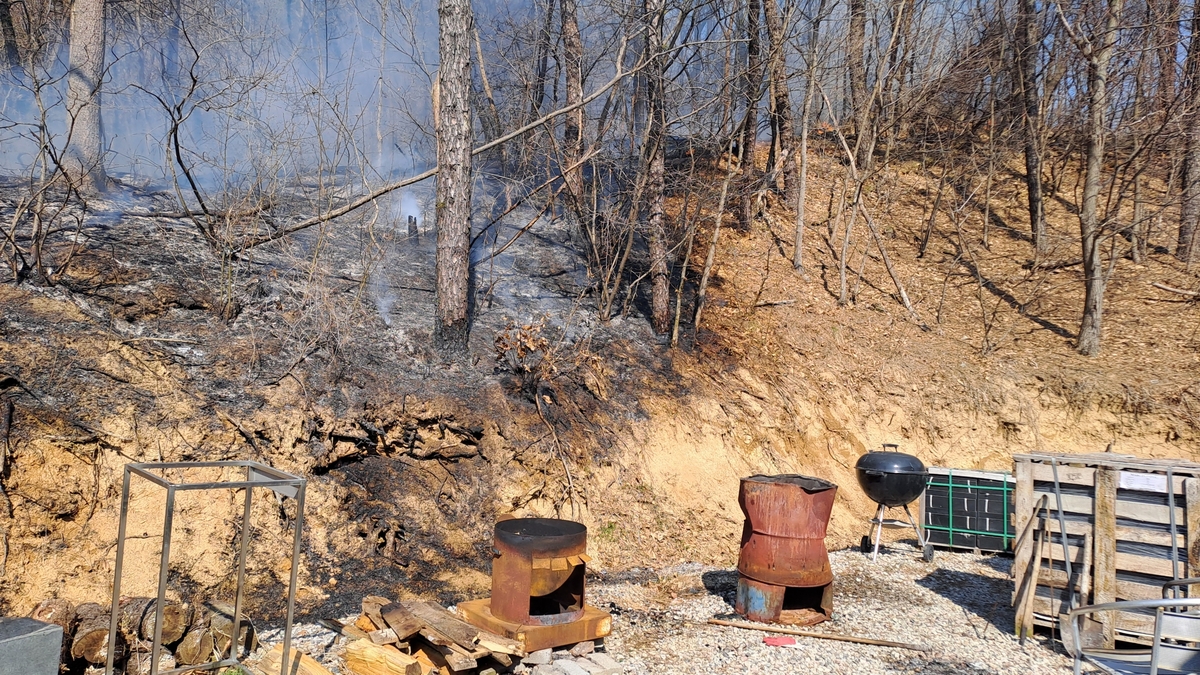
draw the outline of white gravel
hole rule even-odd
[[[635,675],[802,673],[871,675],[908,673],[988,675],[1069,674],[1072,662],[1058,643],[1042,633],[1020,645],[1012,634],[1013,610],[1008,604],[1012,586],[1008,577],[1009,557],[939,550],[933,562],[923,562],[917,549],[901,543],[881,552],[876,564],[854,548],[830,553],[835,580],[834,620],[808,629],[869,638],[927,645],[933,650],[924,652],[799,637],[795,647],[770,647],[762,641],[769,633],[706,624],[709,618],[739,619],[732,607],[737,571],[687,564],[659,570],[637,569],[588,580],[588,602],[614,614],[613,631],[603,648]],[[292,644],[318,659],[335,673],[341,673],[338,636],[316,624],[296,627]],[[276,632],[263,632],[261,641],[268,646],[280,639]]]

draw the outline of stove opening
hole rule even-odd
[[[808,610],[822,611],[822,601],[826,587],[786,587],[781,611]]]
[[[575,565],[569,576],[554,590],[544,595],[530,597],[529,608],[529,617],[550,616],[579,611],[583,609],[583,597],[585,565]]]

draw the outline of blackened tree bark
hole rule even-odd
[[[437,251],[436,256],[437,299],[435,345],[444,355],[465,354],[469,333],[468,309],[470,216],[472,183],[471,166],[472,116],[470,106],[472,13],[470,0],[439,0],[439,90],[436,121],[438,172],[436,184]]]
[[[566,93],[566,103],[568,107],[578,105],[583,97],[583,79],[582,72],[583,50],[577,15],[577,0],[561,0],[560,7]],[[563,137],[563,164],[569,167],[575,165],[583,155],[584,144],[583,140],[584,108],[581,106],[566,116]],[[565,179],[570,199],[576,203],[583,198],[583,167],[581,165],[567,172]]]
[[[1077,344],[1078,353],[1091,356],[1099,353],[1101,344],[1103,305],[1106,278],[1101,259],[1102,230],[1099,217],[1099,196],[1104,153],[1104,138],[1107,130],[1105,116],[1108,102],[1107,83],[1110,63],[1123,10],[1123,0],[1108,0],[1106,27],[1088,51],[1088,109],[1084,183],[1080,211],[1081,238],[1085,289],[1084,309]]]
[[[664,0],[643,0],[643,10],[646,23],[646,47],[650,65],[645,80],[647,92],[648,118],[646,153],[647,178],[646,183],[646,212],[650,261],[651,293],[651,317],[654,330],[663,335],[670,329],[669,301],[669,283],[664,205],[665,175],[665,111],[663,39]]]
[[[8,0],[0,0],[0,37],[3,41],[3,64],[6,69],[13,70],[19,67],[19,55],[14,24],[12,14],[12,3]]]
[[[776,0],[763,0],[764,14],[769,44],[769,67],[772,84],[774,122],[772,126],[777,137],[773,144],[783,157],[782,175],[783,173],[785,204],[796,204],[798,199],[799,183],[795,146],[795,136],[793,116],[786,64],[786,55],[785,30]]]
[[[101,121],[101,88],[105,65],[105,49],[104,0],[75,0],[71,7],[67,102],[69,133],[68,140],[64,153],[63,168],[69,180],[75,185],[85,189],[105,190],[107,179],[103,164],[103,143]]]
[[[762,0],[747,0],[747,48],[746,101],[747,111],[739,140],[741,161],[740,204],[738,211],[738,224],[743,229],[749,229],[753,220],[755,199],[754,182],[756,171],[754,153],[757,136],[757,111],[763,88],[764,66],[761,51],[761,26]]]
[[[1034,0],[1019,0],[1016,36],[1016,57],[1015,62],[1022,109],[1024,155],[1026,172],[1026,190],[1035,262],[1040,261],[1048,246],[1046,235],[1041,178],[1042,168],[1040,147],[1042,134],[1037,75],[1038,53],[1041,42],[1037,26],[1037,18]]]
[[[1200,27],[1200,13],[1196,13],[1192,20],[1192,35],[1187,57],[1186,72],[1187,103],[1185,113],[1185,123],[1186,145],[1183,170],[1183,191],[1176,254],[1179,259],[1189,263],[1193,259],[1200,215],[1200,34],[1195,33]]]

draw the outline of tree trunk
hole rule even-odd
[[[3,41],[4,48],[3,55],[3,65],[7,70],[12,71],[18,68],[20,64],[19,55],[16,38],[15,28],[12,16],[12,3],[8,0],[0,0],[0,37]]]
[[[1177,258],[1190,264],[1194,254],[1198,220],[1200,220],[1200,35],[1195,31],[1200,30],[1200,12],[1192,18],[1192,36],[1188,51],[1186,68],[1187,104],[1184,115],[1186,146],[1182,173],[1183,189],[1176,254]]]
[[[871,146],[869,126],[870,104],[867,91],[867,71],[865,61],[866,27],[866,0],[849,0],[849,15],[847,45],[847,65],[849,77],[850,100],[854,123],[855,143],[855,161],[859,171],[865,178],[870,172],[869,161]]]
[[[776,0],[763,0],[764,13],[770,49],[770,69],[774,101],[773,110],[776,139],[773,145],[777,145],[779,153],[783,156],[784,199],[786,204],[797,204],[799,183],[795,144],[795,133],[786,64],[785,43],[785,30]]]
[[[105,45],[104,0],[75,0],[71,8],[67,103],[69,129],[67,145],[64,151],[64,170],[69,180],[76,185],[89,189],[103,191],[107,182],[103,161],[101,117],[101,86],[105,68]]]
[[[1022,101],[1026,186],[1031,235],[1034,243],[1034,261],[1039,262],[1049,246],[1046,236],[1041,179],[1042,168],[1040,148],[1041,128],[1037,75],[1038,53],[1041,42],[1037,33],[1036,11],[1033,0],[1020,0],[1016,38],[1016,53],[1017,79]]]
[[[68,601],[64,599],[47,599],[39,603],[31,613],[30,617],[36,620],[57,625],[63,629],[63,638],[60,653],[60,659],[65,663],[70,657],[70,650],[76,622],[76,614],[74,606]],[[0,453],[5,449],[0,448]]]
[[[761,96],[764,70],[761,52],[761,24],[762,0],[747,0],[747,76],[746,99],[747,113],[745,117],[739,144],[741,162],[740,203],[738,210],[738,224],[744,230],[748,230],[753,222],[755,197],[754,182],[756,171],[754,154],[757,135],[757,110]]]
[[[1098,201],[1103,163],[1108,70],[1123,7],[1123,0],[1109,0],[1106,30],[1098,39],[1098,47],[1089,59],[1087,139],[1084,182],[1080,212],[1081,239],[1085,287],[1084,309],[1076,349],[1082,354],[1090,356],[1099,354],[1101,343],[1103,304],[1106,278],[1101,261],[1102,234],[1099,220]]]
[[[560,7],[567,106],[578,105],[583,97],[583,50],[577,15],[577,0],[561,0]],[[574,166],[583,155],[584,149],[583,135],[584,117],[584,107],[580,107],[566,115],[563,137],[563,164],[568,167]],[[571,170],[564,176],[569,198],[576,204],[583,199],[583,167],[580,165]]]
[[[806,219],[805,210],[808,164],[808,145],[810,126],[811,108],[817,88],[816,84],[817,48],[820,32],[820,24],[824,16],[826,1],[821,0],[817,11],[812,20],[809,43],[807,49],[807,74],[805,86],[805,95],[801,111],[801,130],[797,187],[795,198],[796,215],[793,266],[798,272],[803,273],[803,244]]]
[[[663,57],[663,0],[642,0],[647,26],[646,46],[650,61],[646,81],[648,110],[648,130],[646,152],[647,182],[646,186],[647,206],[647,224],[650,262],[652,326],[656,333],[664,334],[670,329],[669,302],[669,281],[664,203],[665,177],[665,115]]]
[[[472,181],[471,168],[472,117],[470,108],[472,11],[469,0],[439,0],[439,121],[436,130],[439,173],[436,182],[436,213],[437,235],[436,261],[437,301],[435,336],[435,346],[447,356],[466,353],[469,331],[468,315],[470,218]]]

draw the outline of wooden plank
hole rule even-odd
[[[1169,533],[1145,528],[1125,525],[1117,525],[1114,530],[1117,541],[1155,545],[1167,547],[1171,545],[1171,537]],[[1067,534],[1078,536],[1085,536],[1093,533],[1093,525],[1089,522],[1069,520],[1065,522]],[[1051,514],[1048,524],[1048,529],[1053,533],[1059,533],[1060,527],[1055,514]],[[1182,543],[1183,537],[1181,536],[1178,543]]]
[[[1082,453],[1078,454],[1060,453],[1030,453],[1014,455],[1014,461],[1025,461],[1048,464],[1056,460],[1061,465],[1085,465],[1095,468],[1115,470],[1128,470],[1155,473],[1164,473],[1169,468],[1176,474],[1200,477],[1200,463],[1178,459],[1162,458],[1146,458],[1115,453]]]
[[[1094,483],[1095,468],[1059,465],[1059,477],[1060,485],[1079,485],[1091,487]],[[1052,465],[1041,463],[1030,463],[1030,471],[1033,481],[1053,482],[1054,478]]]
[[[306,654],[300,652],[293,646],[289,653],[290,665],[287,670],[288,675],[331,675],[330,671]],[[260,672],[264,675],[280,675],[283,671],[283,644],[276,644],[255,667]]]
[[[346,646],[343,660],[347,669],[355,675],[421,675],[424,669],[416,659],[392,647],[375,644],[368,640],[356,640]]]
[[[403,641],[418,633],[426,625],[423,621],[415,616],[402,603],[390,603],[380,608],[380,613],[387,626],[395,632],[397,639]]]
[[[1014,492],[1013,526],[1015,532],[1026,532],[1033,517],[1035,504],[1033,496],[1032,464],[1028,461],[1015,461],[1014,466],[1014,474],[1016,478],[1016,486]],[[1014,549],[1014,560],[1012,568],[1012,577],[1019,581],[1024,579],[1027,566],[1031,557],[1032,543],[1029,537],[1022,535]],[[1013,601],[1015,604],[1018,589],[1014,587]]]
[[[1163,577],[1167,579],[1173,578],[1173,568],[1169,559],[1151,557],[1117,551],[1114,555],[1115,569],[1127,572],[1135,572]],[[1062,562],[1064,558],[1062,544],[1058,542],[1053,542],[1050,547],[1047,557],[1051,560]],[[1077,566],[1083,562],[1083,547],[1069,545],[1068,548],[1073,566]]]
[[[1006,472],[963,469],[938,467],[927,467],[927,470],[931,476],[936,476],[940,478],[950,478],[951,474],[955,478],[972,478],[1002,482],[1006,481],[1011,484],[1015,482],[1015,478],[1010,474]]]
[[[1114,602],[1116,598],[1116,504],[1117,476],[1115,470],[1102,469],[1096,472],[1093,520],[1094,525],[1093,582],[1094,604]],[[1103,643],[1106,648],[1113,648],[1115,643],[1115,632],[1114,617],[1110,611],[1096,615],[1103,628]]]
[[[1200,479],[1194,478],[1188,478],[1185,482],[1186,521],[1188,561],[1188,577],[1200,577]]]
[[[1028,579],[1028,587],[1025,589],[1021,604],[1017,607],[1017,614],[1018,620],[1016,628],[1017,635],[1022,645],[1027,635],[1032,635],[1034,604],[1046,544],[1048,537],[1043,525],[1034,536],[1033,549],[1035,553]]]
[[[1114,517],[1164,525],[1170,525],[1170,507],[1165,504],[1150,504],[1119,499],[1115,503],[1116,512]],[[1089,514],[1094,511],[1093,500],[1091,496],[1064,494],[1062,498],[1062,508],[1065,513]],[[1056,501],[1052,491],[1035,490],[1034,495],[1035,499],[1047,494],[1049,498],[1048,508],[1053,513],[1057,513]],[[1182,506],[1176,505],[1176,526],[1185,522],[1186,513]]]
[[[444,665],[453,671],[461,671],[472,670],[478,667],[478,662],[464,650],[444,636],[437,632],[427,628],[421,631],[421,635],[427,641],[428,645],[433,651],[425,650],[432,658],[433,652],[439,655],[442,660],[441,662],[435,661],[440,666]]]
[[[1154,627],[1154,617],[1126,612],[1103,613],[1106,614],[1115,614],[1113,621],[1113,630],[1152,634]],[[1057,597],[1051,598],[1043,596],[1038,596],[1032,601],[1035,614],[1057,616],[1067,610],[1067,604]]]
[[[1157,599],[1161,597],[1161,586],[1153,584],[1145,584],[1131,581],[1117,580],[1115,588],[1116,600],[1123,600]],[[1066,588],[1066,574],[1064,570],[1043,568],[1039,576],[1041,586],[1049,588],[1062,589]],[[1096,604],[1089,600],[1080,604]]]
[[[426,626],[440,634],[467,651],[473,651],[479,638],[479,629],[463,621],[436,603],[421,601],[406,601],[404,605],[414,616],[424,622]]]

